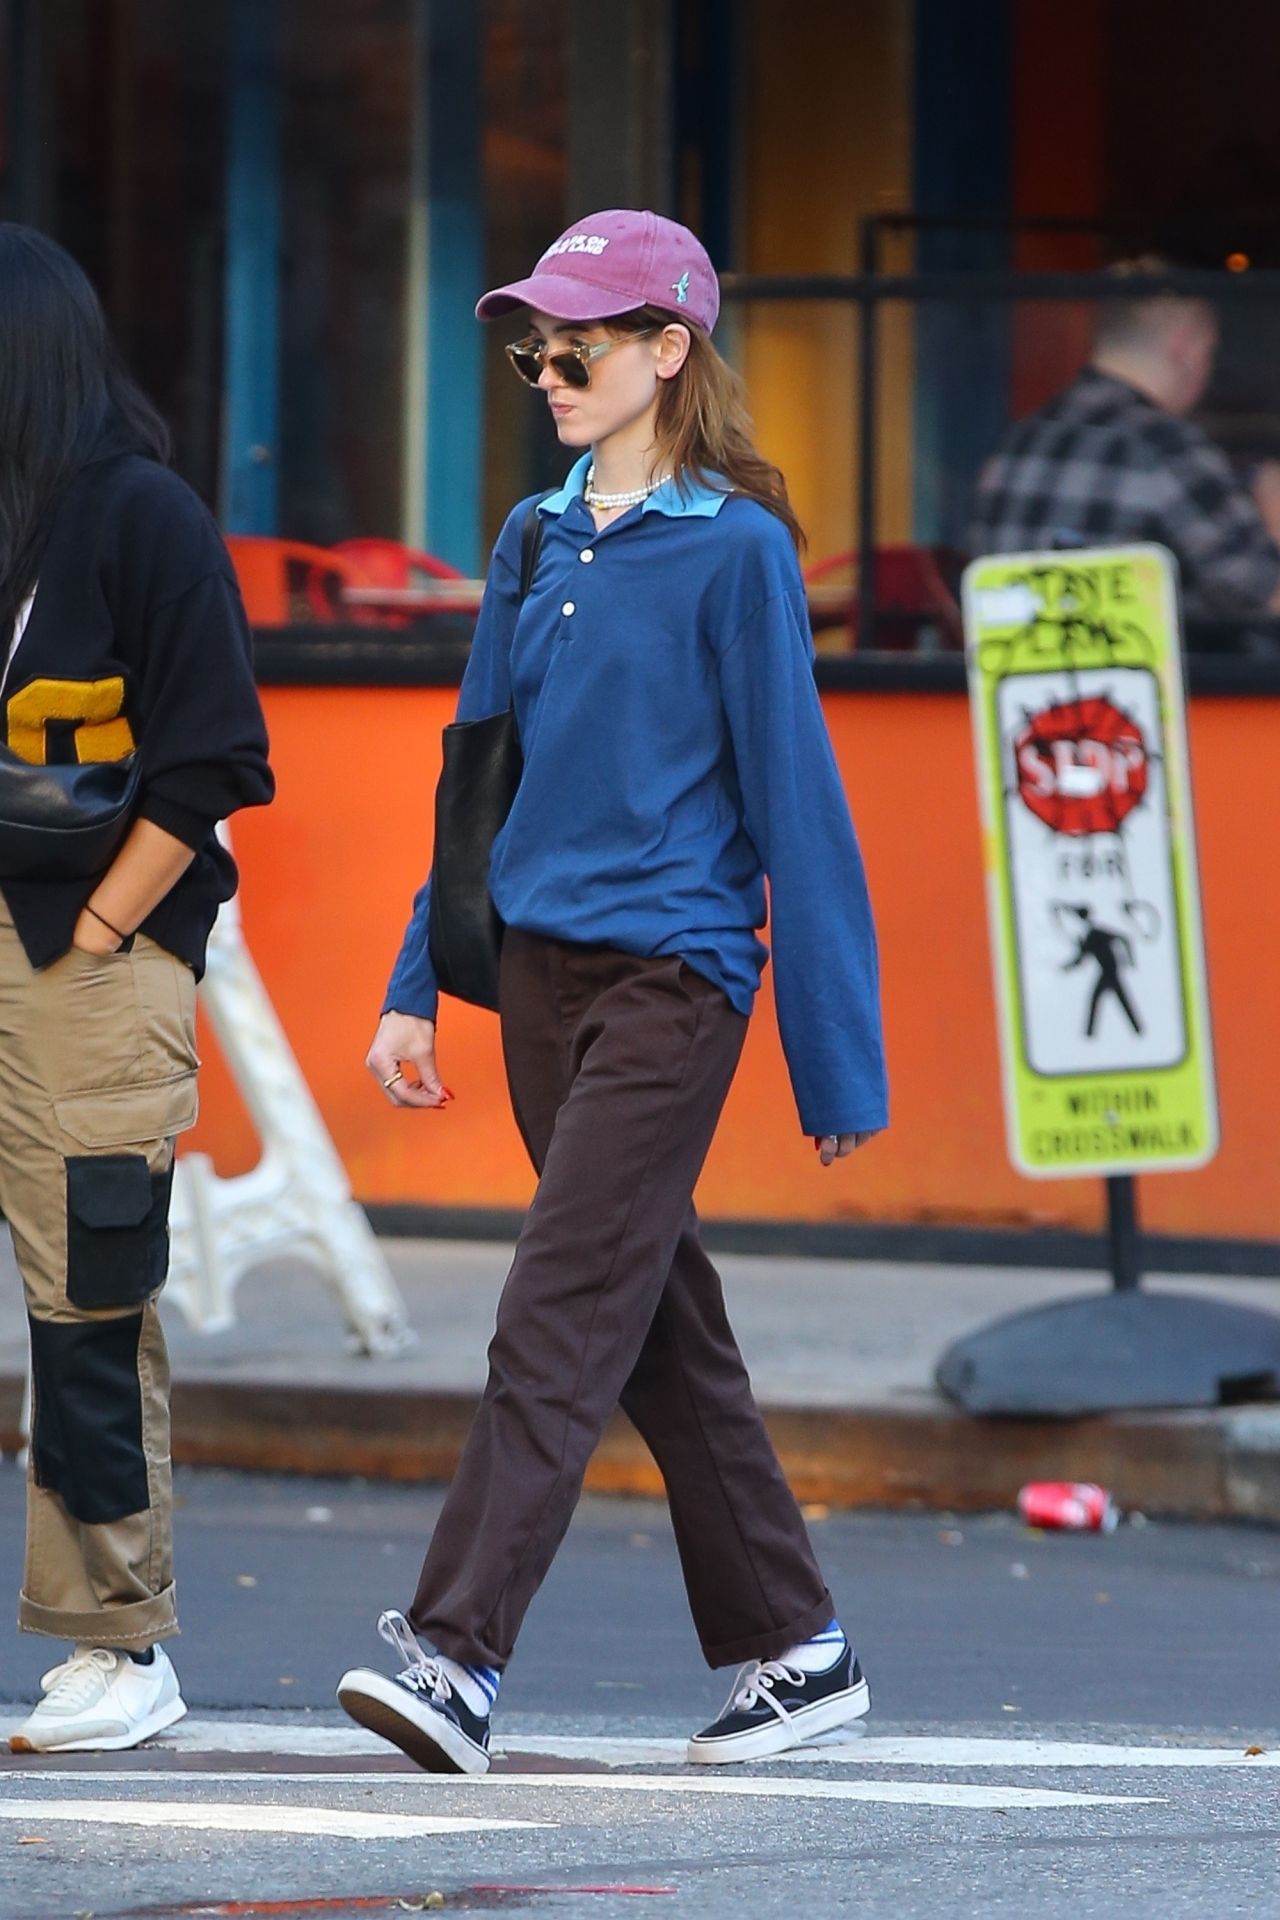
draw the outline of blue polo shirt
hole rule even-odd
[[[524,754],[524,773],[509,817],[493,848],[491,894],[504,923],[537,936],[608,946],[646,957],[675,955],[721,988],[738,1011],[749,1014],[769,952],[757,937],[769,914],[779,1024],[802,1127],[810,1135],[880,1129],[888,1119],[876,945],[863,867],[813,678],[807,606],[793,543],[778,517],[744,495],[670,482],[599,532],[582,498],[588,456],[581,458],[560,491],[541,502],[545,534],[530,594],[520,603],[521,532],[529,501],[516,506],[497,540],[456,713],[466,721],[514,707]],[[427,946],[429,882],[420,890],[386,996],[385,1007],[434,1019],[438,994]]]

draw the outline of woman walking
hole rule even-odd
[[[164,425],[119,367],[92,287],[68,255],[29,228],[0,223],[0,1208],[8,1222],[26,1296],[34,1380],[21,1629],[73,1642],[72,1654],[44,1676],[42,1699],[8,1741],[13,1751],[130,1748],[185,1713],[174,1668],[159,1643],[177,1631],[172,1568],[168,1366],[155,1303],[168,1265],[167,1217],[175,1136],[196,1120],[195,986],[217,907],[235,891],[235,865],[213,835],[220,818],[273,792],[244,614],[224,545],[204,506],[167,467]]]
[[[828,1165],[886,1125],[874,934],[861,863],[814,687],[795,521],[781,477],[754,449],[733,376],[710,343],[719,294],[709,257],[689,230],[646,211],[591,215],[555,242],[528,278],[485,295],[480,318],[528,309],[529,329],[508,351],[516,372],[547,399],[562,443],[581,454],[560,491],[514,510],[497,543],[457,712],[466,720],[514,709],[525,760],[518,794],[492,854],[490,889],[505,926],[500,989],[502,1036],[514,1114],[540,1180],[499,1306],[488,1383],[406,1616],[388,1611],[378,1625],[405,1662],[397,1677],[355,1669],[338,1686],[346,1711],[433,1771],[486,1771],[491,1710],[525,1612],[563,1537],[604,1422],[620,1402],[663,1472],[694,1623],[710,1666],[750,1664],[721,1716],[689,1742],[692,1761],[753,1760],[866,1713],[870,1698],[752,1396],[714,1271],[700,1243],[691,1197],[739,1057],[762,965],[768,877],[778,1013],[802,1126]],[[436,989],[427,945],[429,883],[419,893],[367,1063],[399,1107],[439,1107],[449,1099],[436,1067]],[[527,597],[520,588],[535,531],[541,541]]]

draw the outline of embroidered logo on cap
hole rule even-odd
[[[671,284],[671,290],[676,293],[678,304],[686,304],[688,299],[690,274],[687,269],[677,281]]]
[[[541,258],[545,261],[560,255],[584,253],[594,256],[601,256],[610,243],[609,238],[604,236],[581,234],[573,234],[564,237],[551,245]]]

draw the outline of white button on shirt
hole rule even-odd
[[[581,563],[589,563],[593,561],[594,557],[594,550],[590,547],[581,551],[579,557]]]
[[[572,616],[576,612],[576,607],[574,601],[566,601],[562,607],[562,615],[566,617]]]

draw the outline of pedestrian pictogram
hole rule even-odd
[[[991,557],[976,560],[965,573],[965,617],[1011,1157],[1020,1170],[1033,1175],[1116,1174],[1204,1163],[1217,1148],[1216,1100],[1198,892],[1173,563],[1163,548],[1146,546]]]
[[[1124,986],[1120,970],[1122,964],[1132,968],[1136,963],[1133,945],[1124,933],[1095,924],[1087,906],[1077,906],[1068,910],[1079,916],[1082,926],[1075,954],[1064,966],[1064,971],[1071,971],[1089,959],[1096,965],[1097,971],[1085,1026],[1085,1036],[1093,1039],[1104,994],[1112,994],[1135,1033],[1142,1034],[1142,1025]]]

